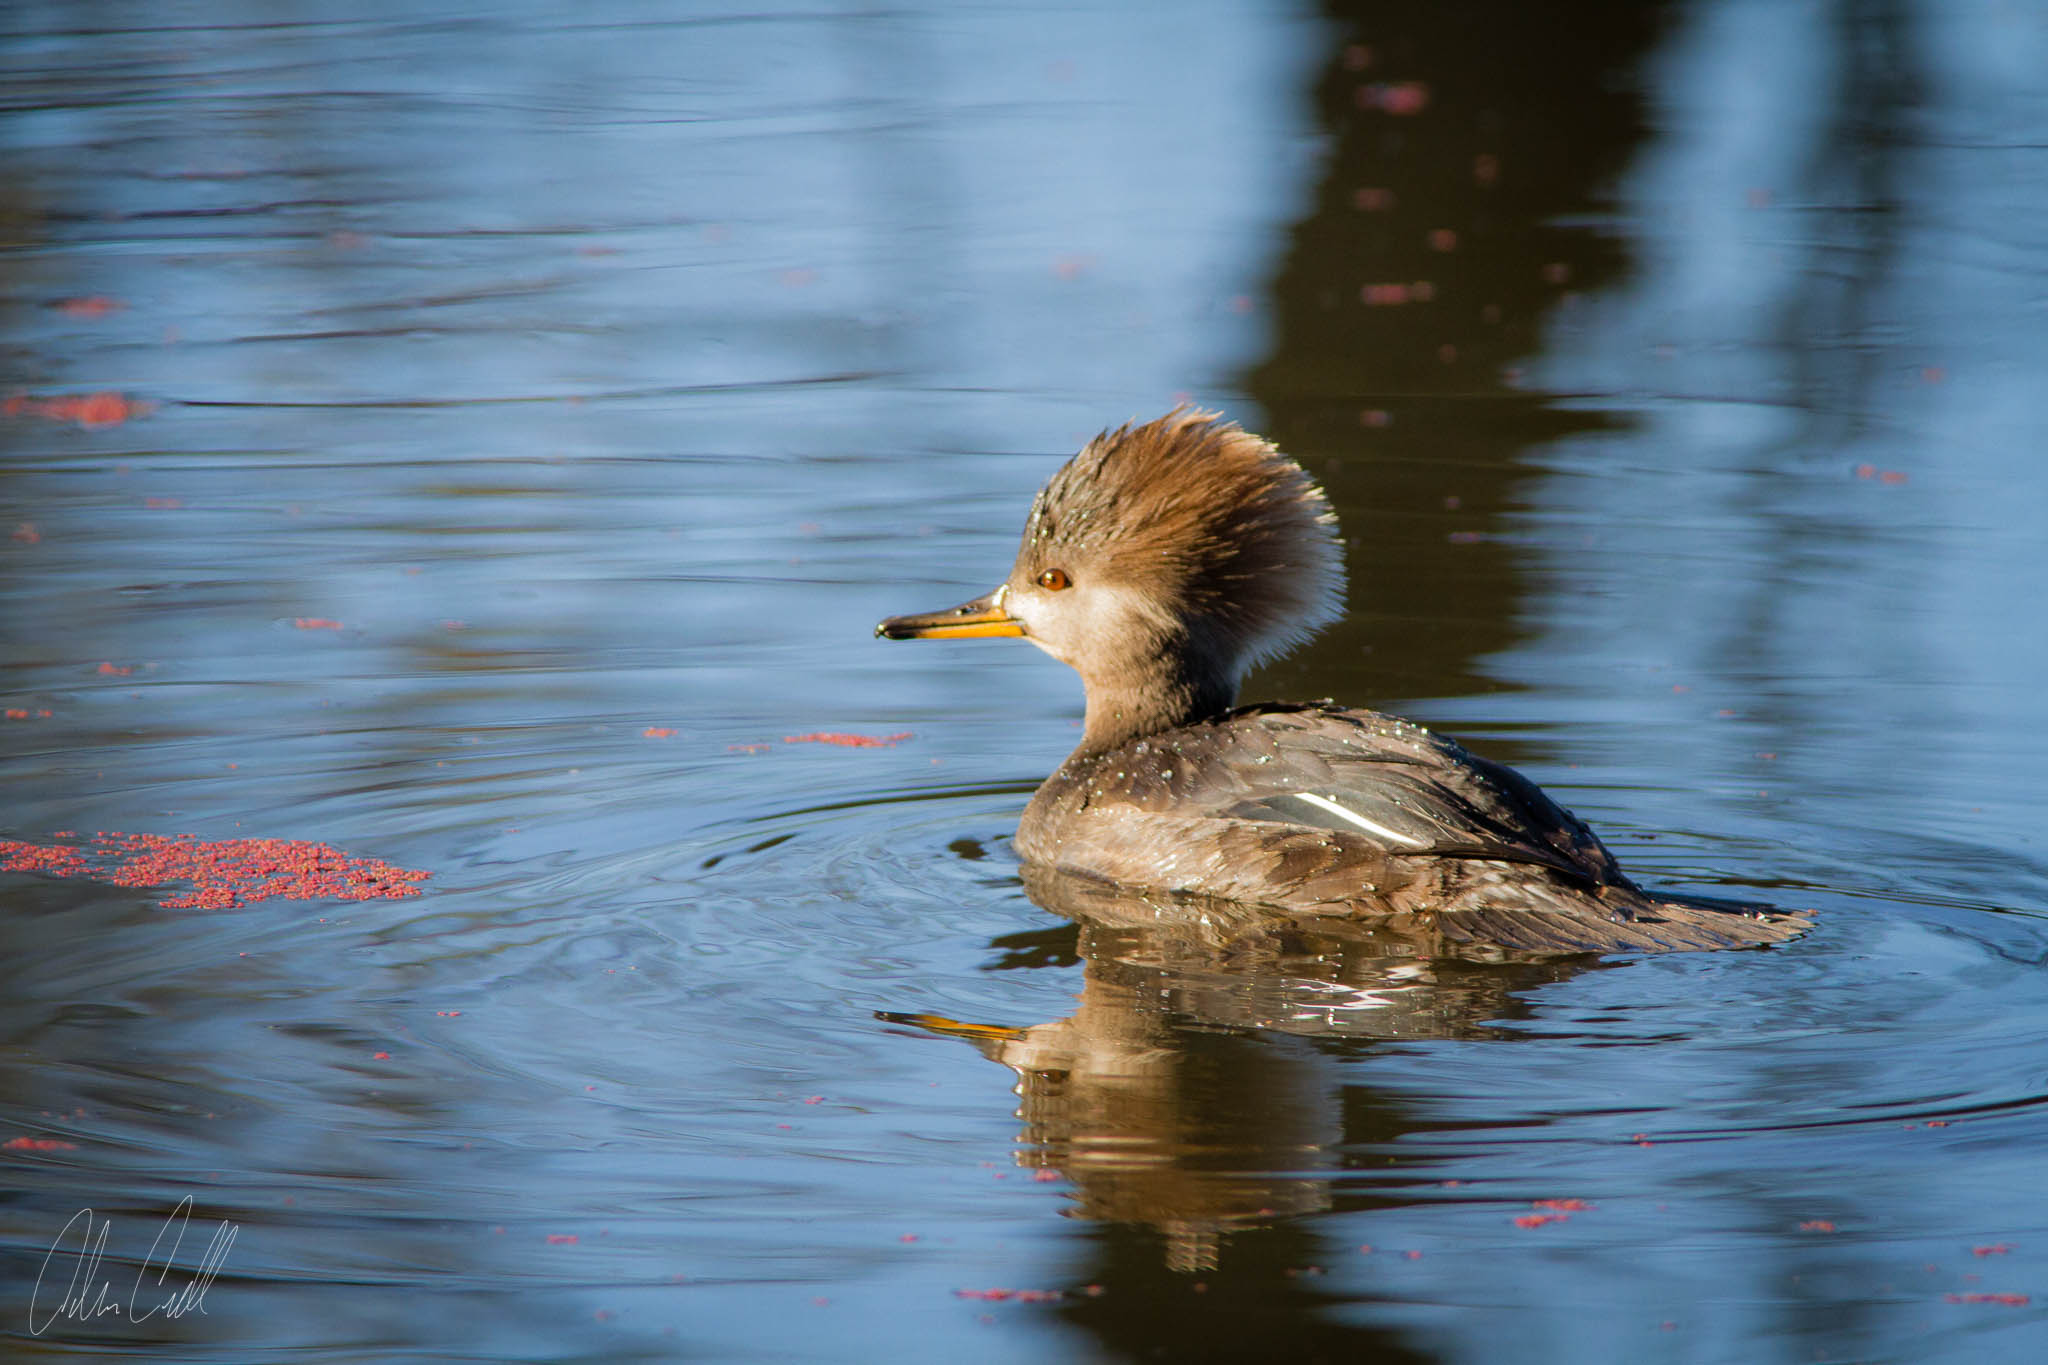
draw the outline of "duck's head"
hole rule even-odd
[[[1301,468],[1270,443],[1209,412],[1180,408],[1157,420],[1100,434],[1053,476],[1034,501],[1014,567],[996,590],[950,610],[885,619],[876,634],[889,639],[1022,636],[1079,671],[1089,694],[1085,748],[1098,748],[1228,708],[1246,669],[1301,642],[1337,615],[1342,593],[1341,556],[1328,499]]]

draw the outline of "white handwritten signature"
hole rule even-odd
[[[159,1315],[172,1320],[195,1310],[204,1313],[203,1299],[237,1235],[238,1226],[223,1219],[189,1281],[171,1282],[172,1263],[176,1260],[189,1223],[193,1198],[187,1195],[164,1222],[136,1274],[134,1283],[125,1302],[115,1297],[114,1283],[97,1277],[113,1220],[96,1218],[90,1208],[82,1209],[65,1224],[46,1256],[31,1297],[29,1333],[38,1336],[60,1318],[88,1322],[111,1314],[138,1323]],[[51,1262],[66,1252],[75,1259],[59,1304],[39,1319],[39,1301],[51,1276]],[[144,1280],[154,1268],[154,1290],[174,1289],[168,1296],[152,1303],[145,1295]],[[67,1249],[66,1242],[76,1233],[76,1245]]]

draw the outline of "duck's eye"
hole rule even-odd
[[[1051,568],[1038,575],[1036,581],[1039,586],[1049,591],[1057,592],[1068,588],[1072,582],[1064,570],[1057,568]]]

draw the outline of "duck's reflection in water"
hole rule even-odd
[[[1347,1151],[1386,1142],[1403,1131],[1401,1105],[1346,1096],[1337,1070],[1348,1041],[1514,1037],[1503,1025],[1526,1011],[1515,993],[1598,967],[1591,957],[1512,960],[1504,951],[1448,958],[1427,932],[1411,926],[1286,918],[1233,905],[1181,902],[1027,868],[1024,885],[1034,901],[1076,921],[1085,979],[1076,1011],[1064,1019],[1019,1028],[906,1014],[886,1018],[967,1039],[1018,1075],[1021,1165],[1061,1172],[1074,1187],[1073,1217],[1156,1229],[1168,1268],[1185,1272],[1216,1269],[1231,1235],[1331,1207],[1333,1179]]]

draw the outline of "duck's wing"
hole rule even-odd
[[[1265,705],[1162,733],[1064,768],[1040,789],[1018,830],[1017,849],[1026,862],[1115,884],[1316,915],[1368,916],[1456,955],[1504,950],[1541,954],[1715,948],[1785,941],[1810,927],[1805,915],[1773,913],[1768,907],[1694,902],[1647,894],[1624,877],[1610,853],[1585,825],[1512,769],[1470,754],[1454,742],[1395,717],[1328,706]]]
[[[1516,771],[1468,752],[1447,738],[1396,717],[1345,707],[1267,705],[1240,709],[1219,721],[1180,728],[1153,740],[1147,753],[1130,755],[1109,784],[1123,800],[1154,811],[1338,833],[1349,847],[1365,844],[1391,859],[1466,859],[1542,866],[1589,888],[1626,882],[1613,858],[1589,828]]]

